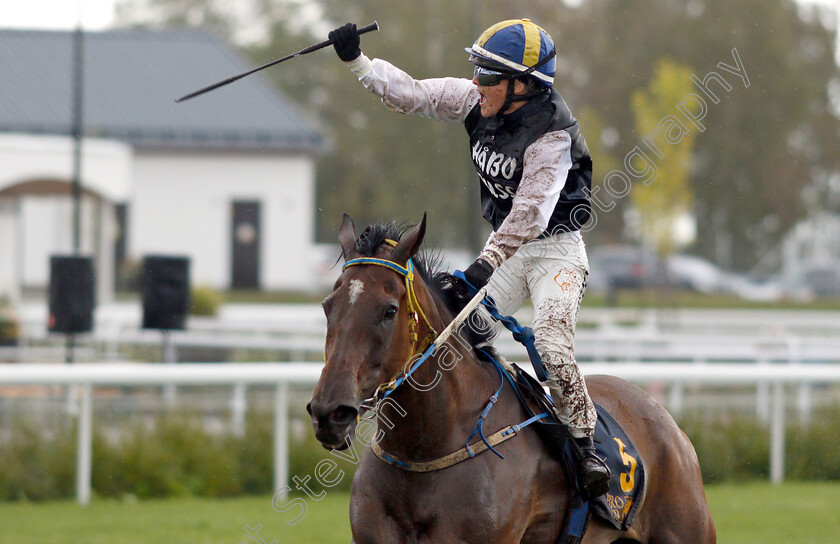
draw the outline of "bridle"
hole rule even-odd
[[[372,257],[363,257],[348,260],[342,268],[342,272],[351,266],[370,265],[381,266],[389,269],[404,277],[406,289],[406,303],[409,323],[409,337],[411,346],[407,360],[394,377],[378,386],[371,397],[362,402],[362,408],[370,409],[378,402],[385,398],[407,379],[428,357],[425,353],[414,362],[418,354],[425,352],[431,346],[438,334],[429,321],[418,300],[414,284],[415,274],[415,268],[411,258],[407,260],[405,267],[393,261]],[[421,318],[429,331],[420,343],[418,330]],[[393,247],[397,245],[396,241],[388,239],[384,241]]]
[[[392,379],[379,385],[371,396],[360,404],[360,411],[357,415],[357,423],[361,418],[361,411],[375,410],[378,403],[386,398],[412,375],[433,353],[437,344],[444,342],[452,332],[455,323],[460,322],[484,297],[485,289],[481,290],[440,335],[432,326],[419,303],[414,285],[415,269],[411,259],[407,260],[405,267],[393,261],[371,257],[362,257],[349,260],[343,265],[342,272],[351,266],[372,265],[385,267],[405,277],[407,308],[409,315],[409,329],[411,348],[407,361]],[[493,447],[514,437],[523,429],[531,424],[549,416],[546,412],[531,417],[519,424],[506,426],[490,436],[484,434],[483,423],[492,408],[498,400],[506,379],[512,385],[523,403],[523,399],[510,375],[497,360],[490,357],[501,381],[498,389],[489,399],[474,428],[467,438],[465,447],[436,459],[424,462],[407,462],[389,454],[374,440],[370,445],[373,453],[381,460],[391,465],[410,472],[431,472],[450,467],[486,451],[491,451],[501,458],[505,458]],[[418,326],[421,318],[429,331],[418,348]],[[398,242],[385,240],[390,245],[395,248]],[[479,440],[469,443],[475,434],[479,436]]]

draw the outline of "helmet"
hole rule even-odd
[[[552,87],[555,73],[555,49],[553,41],[546,31],[528,19],[514,19],[500,22],[485,30],[471,47],[465,49],[470,55],[470,62],[486,68],[508,72],[514,75],[530,75],[544,87]]]

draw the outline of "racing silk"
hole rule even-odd
[[[377,95],[388,108],[403,113],[412,113],[435,119],[464,124],[469,134],[472,158],[481,182],[481,197],[483,216],[494,228],[480,256],[497,268],[527,242],[548,234],[577,230],[588,221],[590,213],[591,161],[585,141],[575,120],[561,96],[555,91],[527,102],[512,114],[485,119],[481,117],[479,103],[480,95],[471,80],[458,78],[415,79],[386,61],[362,56],[347,64],[367,89]]]

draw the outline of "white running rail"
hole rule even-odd
[[[274,490],[283,490],[288,480],[288,385],[293,384],[314,385],[320,376],[322,363],[135,364],[125,363],[91,363],[70,365],[45,364],[0,365],[0,385],[52,385],[77,386],[80,395],[77,455],[77,502],[87,504],[91,497],[93,388],[99,386],[124,386],[229,385],[241,394],[248,385],[275,385],[274,460]],[[746,384],[769,387],[772,391],[770,432],[771,436],[770,474],[772,482],[782,482],[784,475],[784,384],[840,383],[840,364],[749,364],[662,362],[658,363],[600,363],[580,364],[584,374],[608,374],[618,376],[640,384],[654,382],[731,385]]]

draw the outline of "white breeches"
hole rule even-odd
[[[495,271],[488,284],[488,293],[494,299],[501,315],[513,315],[529,296],[534,308],[533,326],[536,346],[548,374],[547,384],[562,422],[569,426],[571,435],[578,438],[593,435],[596,421],[596,412],[574,357],[574,339],[576,322],[585,288],[589,267],[584,244],[579,232],[572,232],[532,241],[524,245]]]

